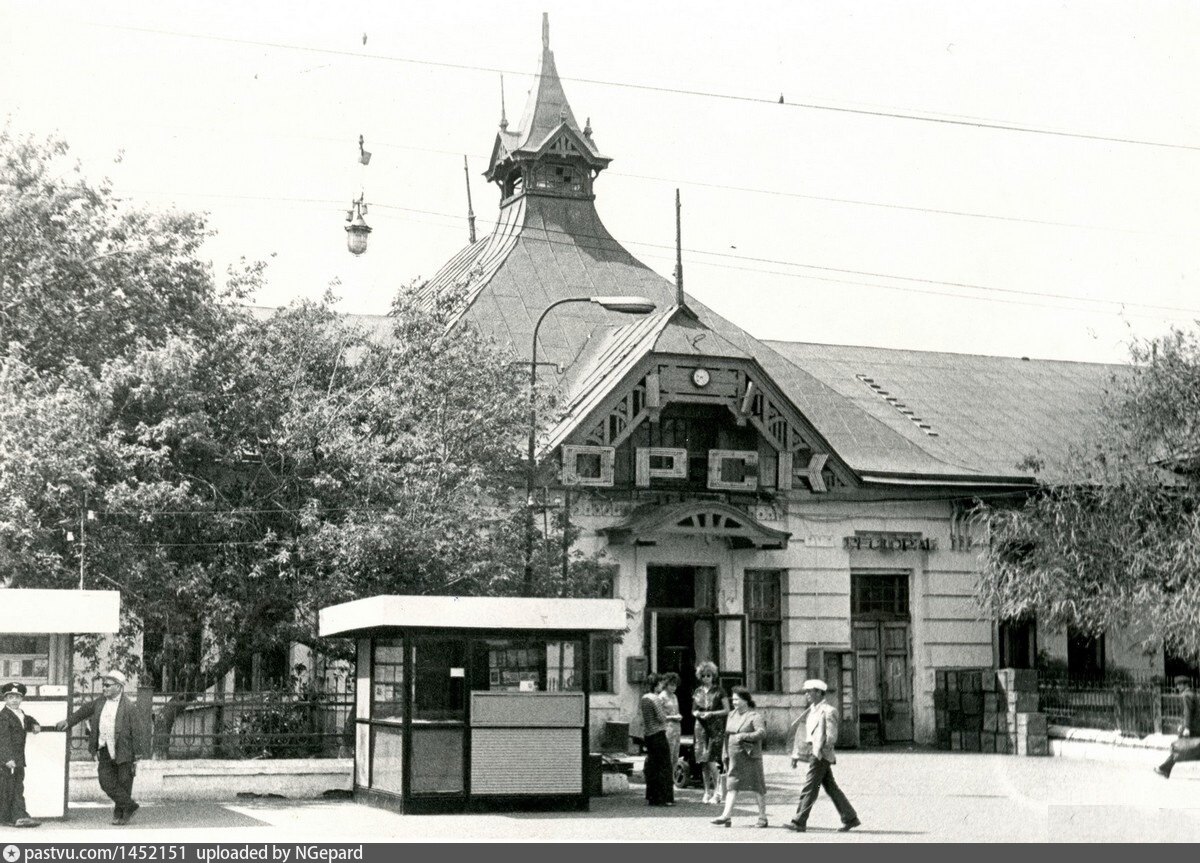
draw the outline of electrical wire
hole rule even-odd
[[[1144,229],[1073,222],[963,210],[956,210],[843,197],[817,195],[779,189],[769,189],[617,171],[609,168],[605,176],[628,178],[672,185],[678,185],[776,197],[780,197],[911,212],[1020,224],[1122,233],[1180,239],[1199,240],[1200,236]],[[382,148],[436,154],[460,159],[464,153],[443,149],[411,146],[394,142],[373,140],[373,145]],[[340,147],[345,145],[344,139],[324,136],[292,134],[258,133],[258,137],[307,140],[336,144]],[[216,135],[217,131],[209,127],[201,127],[159,124],[137,124],[143,128],[156,128],[180,130],[195,134]],[[473,153],[473,159],[484,160],[490,159],[490,154]],[[248,134],[245,129],[240,134]]]
[[[981,129],[1045,135],[1063,138],[1181,150],[1200,151],[1200,145],[1186,144],[1049,129],[1002,123],[847,107],[808,102],[778,102],[777,99],[696,89],[578,77],[558,76],[558,80],[592,85],[614,87],[650,92],[709,98],[727,101],[828,112]],[[246,39],[97,22],[85,22],[90,25],[118,30],[252,47],[306,52],[330,56],[340,56],[494,74],[523,75],[528,73],[507,69],[470,64],[428,60],[365,52],[307,46],[282,42]]]
[[[970,283],[833,267],[796,261],[736,254],[686,247],[682,250],[688,253],[748,262],[787,266],[833,273],[886,279],[1027,297],[1159,310],[1200,316],[1200,309],[1147,303],[1132,300],[1095,298],[1076,295],[1006,288]],[[320,204],[344,211],[344,205],[332,199],[239,195],[217,193],[159,192],[140,190],[124,190],[123,194],[160,195],[166,197],[187,197]],[[524,238],[549,244],[597,251],[608,249],[609,245],[589,245],[574,241],[581,239],[616,243],[615,238],[569,231],[542,226],[527,234]],[[998,302],[1005,301],[994,298],[857,282],[842,282],[794,273],[724,265],[727,269],[846,284],[919,294]],[[461,228],[461,215],[375,202],[371,203],[374,208],[415,214],[436,216],[454,220],[452,227]],[[1087,309],[1008,301],[1007,304],[1017,304],[1071,311],[1097,312],[1114,310]],[[673,250],[674,246],[627,239],[626,245],[663,250]],[[558,242],[536,236],[537,232],[571,238],[572,242]],[[1180,319],[1128,313],[1135,316],[1164,320]],[[694,260],[689,263],[716,267],[723,265]],[[480,218],[481,224],[495,227],[498,222]]]

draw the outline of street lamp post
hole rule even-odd
[[[610,311],[644,315],[654,311],[656,307],[653,302],[643,297],[631,296],[598,296],[594,297],[571,297],[558,300],[546,307],[538,318],[533,331],[529,386],[529,420],[525,538],[524,591],[527,596],[533,593],[533,550],[536,459],[536,401],[538,334],[540,327],[550,311],[562,305],[570,303],[594,303]],[[564,551],[564,569],[567,555]]]

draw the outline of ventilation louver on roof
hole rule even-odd
[[[931,437],[937,437],[938,433],[927,422],[915,415],[914,411],[901,402],[871,378],[861,373],[855,376],[876,394],[912,422],[927,435]]]

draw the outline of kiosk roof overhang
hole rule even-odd
[[[416,596],[385,595],[366,598],[324,608],[319,611],[319,634],[324,637],[349,635],[382,628],[562,631],[624,631],[627,627],[625,603],[618,599],[592,599]]]
[[[120,595],[117,591],[86,590],[25,589],[0,589],[0,633],[40,634],[115,633],[119,628]]]

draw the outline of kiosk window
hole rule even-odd
[[[613,643],[608,637],[594,635],[590,637],[591,660],[591,691],[605,693],[614,691],[613,682],[613,661],[614,647]]]
[[[549,692],[582,690],[583,642],[574,640],[516,639],[489,639],[474,642],[473,666],[476,671],[471,685],[473,690]]]
[[[49,637],[29,635],[0,635],[0,675],[4,680],[33,681],[49,681]]]
[[[372,701],[372,719],[403,719],[403,699],[404,671],[402,642],[397,639],[376,641],[374,645],[374,667]]]

